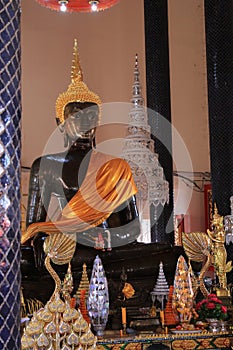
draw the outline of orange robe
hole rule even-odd
[[[78,232],[82,232],[92,227],[98,226],[110,216],[113,211],[133,195],[137,192],[130,167],[127,162],[119,158],[112,158],[111,156],[93,151],[88,168],[86,176],[78,191],[63,209],[57,221],[53,222],[40,222],[31,224],[22,237],[22,243],[35,236],[36,232],[45,232],[46,234],[61,233],[71,234]]]

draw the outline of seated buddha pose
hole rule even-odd
[[[101,113],[101,100],[96,94],[89,90],[83,80],[78,54],[77,42],[75,40],[71,76],[71,83],[66,92],[60,94],[56,102],[56,118],[58,126],[64,137],[64,145],[68,149],[60,153],[44,155],[34,161],[31,169],[27,216],[26,222],[27,229],[22,238],[23,245],[33,239],[37,267],[41,267],[44,259],[43,243],[47,235],[64,233],[71,237],[76,247],[76,242],[100,249],[109,249],[135,241],[140,232],[138,213],[135,200],[136,189],[129,165],[122,159],[98,152],[95,147],[95,135]],[[61,210],[55,221],[48,218],[48,210],[52,197],[56,198]]]

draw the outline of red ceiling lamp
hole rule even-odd
[[[36,0],[39,4],[50,9],[58,11],[67,12],[97,12],[111,7],[117,4],[120,0]]]

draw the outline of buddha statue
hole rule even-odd
[[[64,136],[64,146],[68,149],[62,153],[44,155],[34,161],[31,168],[27,214],[26,222],[27,230],[21,239],[23,244],[33,239],[36,263],[37,268],[42,268],[44,259],[43,242],[47,234],[62,232],[66,234],[71,234],[73,239],[81,244],[99,249],[110,249],[127,244],[136,240],[140,232],[138,213],[135,198],[137,190],[128,163],[122,159],[98,152],[95,148],[95,135],[101,112],[101,101],[98,95],[89,90],[84,82],[78,55],[77,41],[75,41],[71,77],[71,83],[66,92],[60,94],[56,102],[56,119],[60,130]],[[59,217],[54,221],[46,221],[52,196],[55,197],[61,210]]]
[[[150,293],[154,284],[154,279],[158,270],[160,261],[163,261],[167,279],[172,285],[177,259],[181,253],[179,249],[173,249],[170,243],[163,242],[146,244],[137,242],[140,231],[139,217],[135,199],[137,191],[129,164],[124,160],[98,151],[95,140],[96,130],[99,124],[101,116],[101,101],[98,95],[89,90],[84,82],[78,54],[77,41],[75,40],[70,84],[67,91],[59,95],[56,102],[56,119],[59,130],[63,133],[66,150],[59,153],[43,155],[34,161],[31,168],[26,223],[27,229],[22,236],[22,257],[21,261],[22,281],[25,298],[35,298],[46,302],[53,291],[53,283],[44,267],[46,253],[51,255],[51,246],[47,238],[52,237],[51,242],[62,245],[64,259],[59,259],[56,250],[61,248],[53,249],[53,257],[52,262],[56,264],[56,272],[64,277],[67,270],[61,264],[68,263],[71,256],[71,265],[74,282],[74,294],[77,289],[81,276],[83,263],[87,264],[87,273],[90,275],[95,257],[99,255],[103,263],[108,281],[110,293],[110,307],[120,303],[113,303],[119,297],[118,293],[120,286],[120,277],[123,267],[127,274],[129,283],[133,285],[135,292],[134,296],[124,301],[129,313],[129,307],[133,312],[141,306],[150,306]],[[50,219],[48,215],[49,207],[53,198],[58,205],[59,213],[55,219]],[[69,254],[69,259],[65,248],[67,243]]]

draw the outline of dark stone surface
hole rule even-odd
[[[159,157],[159,162],[163,168],[165,177],[169,184],[169,204],[165,206],[160,216],[152,228],[152,242],[162,242],[166,241],[174,244],[173,209],[173,172],[172,149],[171,116],[170,89],[169,55],[168,32],[168,8],[167,1],[161,0],[144,0],[145,36],[146,58],[146,74],[147,96],[147,107],[149,108],[148,119],[151,129],[152,138],[155,140],[155,150]],[[154,218],[154,209],[151,205],[151,218]]]

